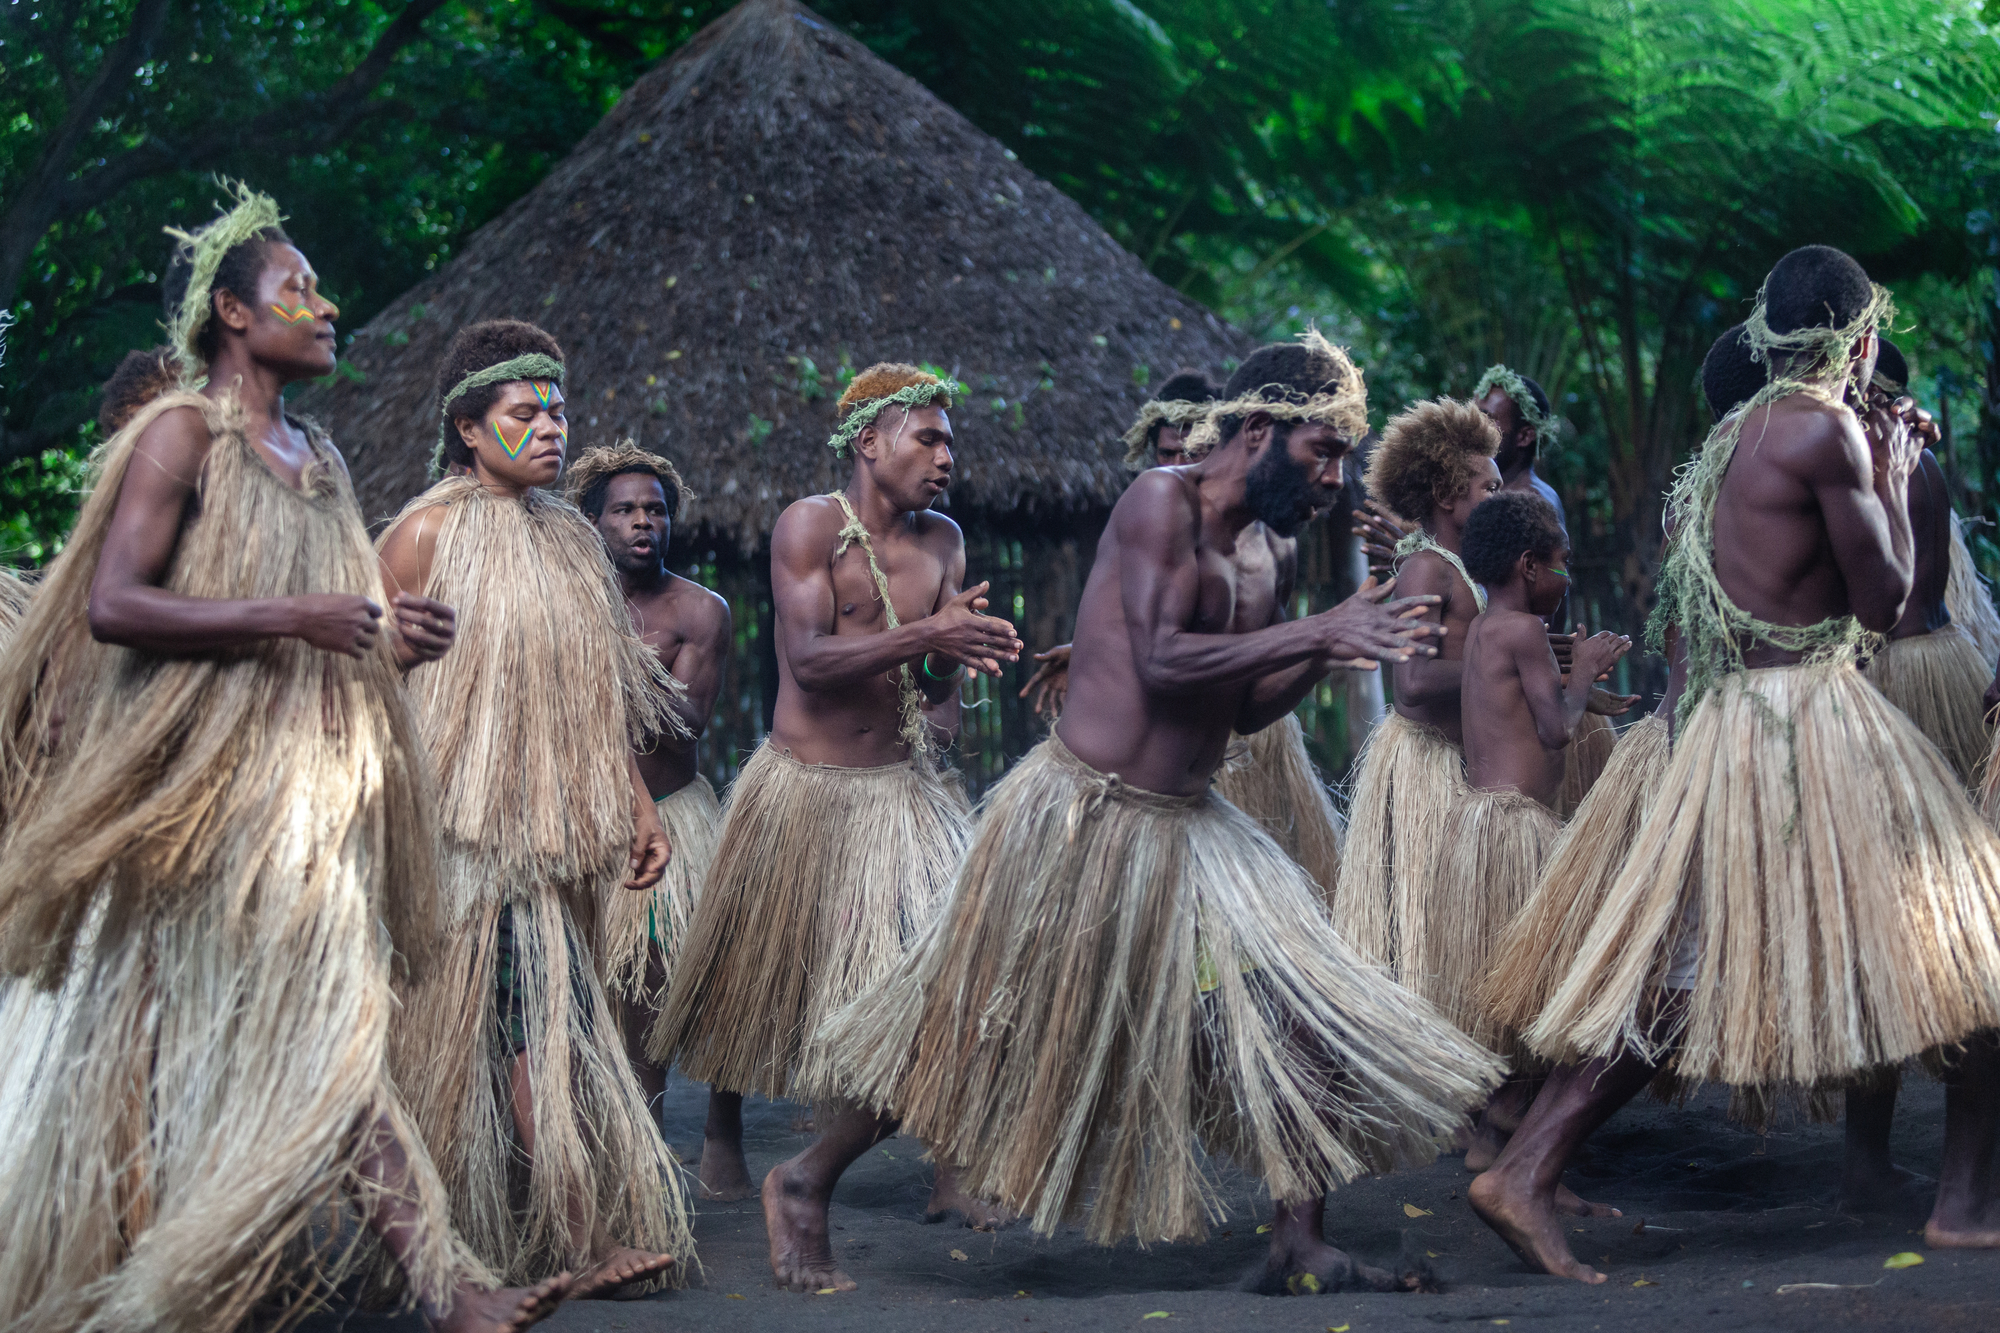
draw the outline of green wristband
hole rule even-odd
[[[940,682],[950,681],[960,674],[964,669],[963,663],[955,665],[952,671],[942,676],[937,675],[930,670],[928,658],[931,654],[927,652],[921,660],[921,664],[924,675],[929,679]]]

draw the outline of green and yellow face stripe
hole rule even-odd
[[[274,303],[269,307],[278,317],[289,325],[298,325],[312,320],[314,316],[310,306],[302,305],[290,308]]]

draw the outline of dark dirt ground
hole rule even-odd
[[[1786,1330],[1859,1329],[2000,1330],[2000,1253],[1925,1251],[1920,1235],[1927,1199],[1900,1215],[1845,1216],[1833,1209],[1840,1158],[1840,1126],[1787,1121],[1760,1137],[1726,1121],[1727,1093],[1710,1089],[1682,1108],[1638,1100],[1601,1131],[1566,1179],[1582,1196],[1623,1208],[1623,1219],[1574,1221],[1576,1250],[1611,1279],[1596,1289],[1529,1273],[1467,1208],[1462,1159],[1448,1155],[1428,1169],[1354,1182],[1329,1201],[1328,1238],[1365,1261],[1391,1265],[1405,1246],[1426,1252],[1443,1289],[1436,1294],[1335,1293],[1303,1298],[1255,1296],[1241,1286],[1260,1265],[1270,1204],[1241,1172],[1220,1172],[1229,1214],[1206,1243],[1096,1249],[1073,1227],[1041,1240],[1020,1227],[993,1235],[920,1222],[932,1175],[916,1142],[898,1136],[873,1149],[841,1182],[832,1209],[837,1257],[862,1290],[830,1297],[776,1291],[770,1278],[761,1213],[756,1202],[702,1206],[695,1227],[702,1269],[692,1289],[629,1303],[571,1303],[541,1327],[580,1333],[771,1329],[877,1333],[1091,1330],[1268,1329],[1275,1333],[1381,1333],[1448,1326],[1534,1330]],[[1914,1077],[1902,1096],[1895,1147],[1903,1165],[1936,1175],[1944,1102],[1937,1084]],[[745,1113],[753,1177],[804,1145],[799,1107],[752,1101]],[[706,1090],[677,1079],[669,1088],[663,1117],[669,1140],[688,1162],[698,1157]],[[313,1333],[382,1333],[419,1324],[358,1316],[309,1320]],[[1924,1255],[1922,1266],[1885,1270],[1883,1261],[1904,1250]],[[1839,1283],[1840,1290],[1780,1291],[1794,1283]]]

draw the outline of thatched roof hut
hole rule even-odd
[[[637,83],[561,165],[467,243],[461,255],[362,329],[348,356],[363,377],[316,388],[302,405],[328,423],[349,456],[367,515],[380,518],[422,488],[436,422],[431,380],[453,330],[493,316],[532,319],[552,331],[569,353],[572,438],[577,447],[626,435],[674,457],[702,500],[690,516],[716,546],[755,550],[787,502],[844,480],[825,444],[844,371],[883,359],[934,363],[957,374],[971,392],[953,415],[959,441],[954,513],[1029,517],[1107,508],[1126,482],[1116,441],[1154,380],[1185,364],[1213,369],[1248,350],[1243,336],[1160,282],[1063,194],[1022,167],[1006,148],[846,34],[790,0],[746,0]]]

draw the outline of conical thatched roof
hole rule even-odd
[[[1117,439],[1153,382],[1184,364],[1212,368],[1247,349],[1239,333],[1155,279],[1066,196],[1019,165],[1003,146],[847,35],[790,0],[747,0],[645,76],[547,179],[472,237],[454,263],[395,301],[355,339],[349,360],[366,378],[317,387],[300,404],[327,424],[348,454],[368,517],[387,515],[422,488],[435,430],[433,376],[452,331],[489,317],[529,318],[551,330],[569,353],[572,450],[627,434],[675,459],[701,499],[690,517],[746,550],[756,546],[787,502],[845,479],[826,447],[841,368],[883,360],[930,362],[957,373],[972,392],[953,414],[959,444],[955,512],[1059,511],[1110,504],[1125,482]]]

